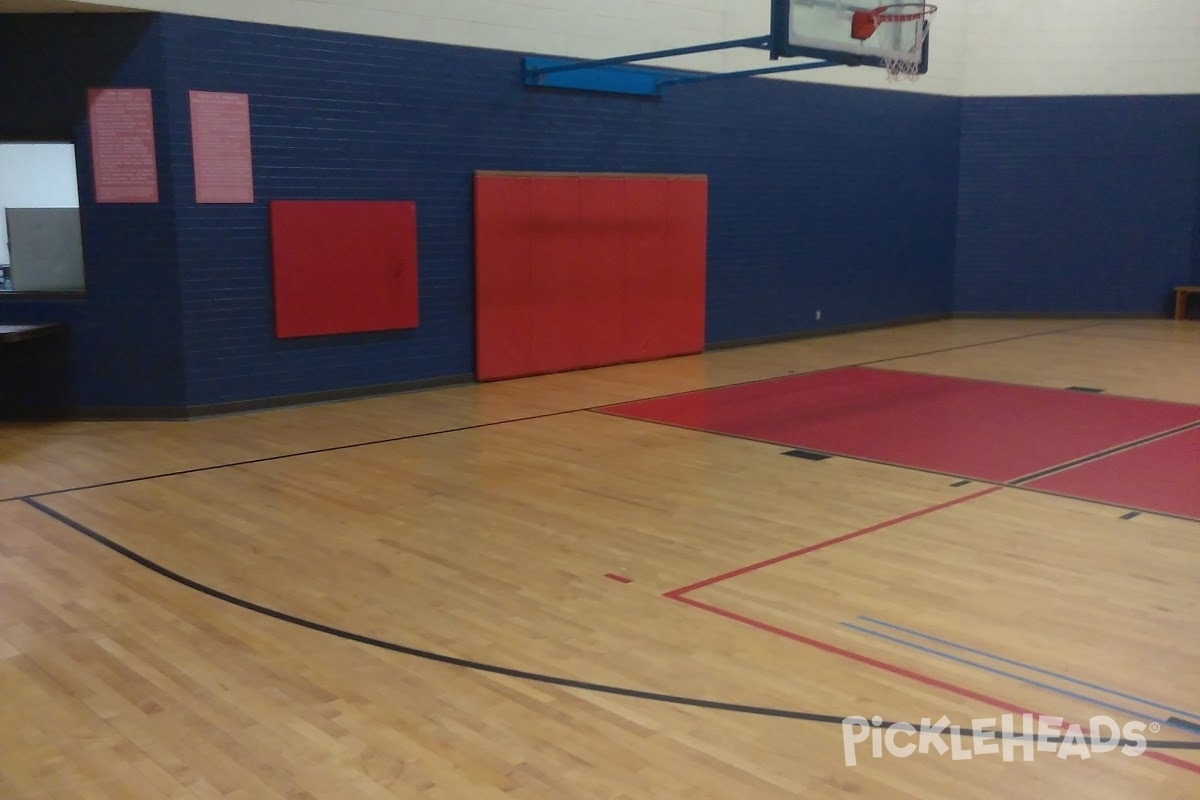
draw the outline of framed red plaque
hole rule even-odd
[[[254,195],[249,107],[249,97],[243,94],[190,91],[190,104],[196,202],[200,204],[229,203],[254,203]]]
[[[98,88],[88,90],[89,122],[96,203],[159,203],[152,97],[150,89],[128,88]]]

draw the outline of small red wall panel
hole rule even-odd
[[[283,338],[416,328],[419,322],[416,203],[403,201],[273,201],[270,206],[270,219],[277,337]]]
[[[707,181],[699,176],[477,173],[476,178],[476,252],[477,378],[485,381],[702,352],[704,343],[707,212]]]

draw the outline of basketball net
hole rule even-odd
[[[880,33],[891,34],[898,37],[902,31],[902,26],[912,25],[914,41],[902,52],[890,47],[881,56],[889,81],[896,82],[904,80],[916,81],[919,77],[923,51],[937,6],[926,3],[909,3],[877,7],[868,11],[854,11],[852,23],[852,35],[855,39],[866,40]]]

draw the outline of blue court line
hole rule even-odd
[[[859,632],[977,668],[1043,689],[1087,702],[1096,706],[1119,712],[1135,720],[1144,720],[1146,715],[1139,712],[1099,700],[1095,698],[1068,691],[1052,685],[1043,683],[1018,675],[920,645],[848,622],[842,622],[841,625]],[[1152,720],[1158,723],[1194,734],[1196,729],[1166,720]]]
[[[946,646],[1021,668],[1128,700],[1153,708],[1169,712],[1175,715],[1200,720],[1200,715],[1106,687],[1075,678],[970,647],[866,616],[860,614],[858,618],[867,622],[922,638]]]

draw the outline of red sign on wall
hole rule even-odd
[[[244,94],[191,91],[190,100],[196,202],[201,204],[224,203],[254,203],[254,196],[249,108],[249,97]]]
[[[88,90],[90,131],[96,203],[157,203],[159,199],[152,98],[150,89],[105,88]]]

